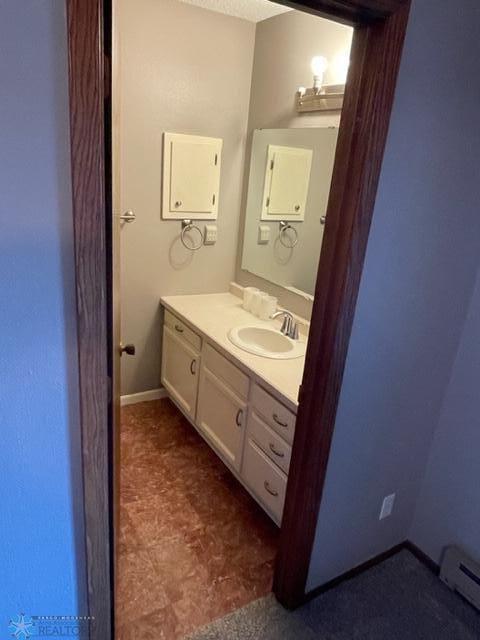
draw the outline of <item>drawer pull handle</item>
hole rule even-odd
[[[241,409],[240,408],[237,412],[235,420],[237,426],[240,427],[242,426],[243,420],[243,410]]]
[[[196,373],[196,361],[197,360],[193,359],[190,364],[190,371],[192,375],[195,375]]]
[[[269,443],[269,447],[272,452],[273,453],[277,456],[281,458],[283,458],[285,454],[282,452],[278,451],[275,447],[273,443]]]
[[[281,421],[276,413],[274,413],[273,416],[272,415],[274,421],[279,425],[285,428],[288,427],[288,423],[283,422]]]
[[[184,331],[183,327],[179,326],[181,325],[175,324],[174,327],[175,325],[175,330],[180,333],[183,333]]]
[[[278,497],[278,492],[270,487],[270,486],[267,480],[264,483],[264,487],[267,492],[271,495],[275,497]]]

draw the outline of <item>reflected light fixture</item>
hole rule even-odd
[[[313,75],[313,88],[317,90],[318,93],[321,89],[323,84],[323,79],[324,73],[328,67],[328,63],[327,59],[323,56],[314,56],[311,61],[311,68]]]
[[[342,52],[335,56],[332,67],[336,77],[340,78],[344,82],[341,84],[327,85],[323,84],[324,75],[329,65],[328,60],[323,56],[314,56],[311,61],[311,68],[313,75],[313,85],[311,88],[299,87],[296,93],[296,106],[297,112],[333,111],[342,109],[346,77],[349,63],[349,59],[348,54]]]

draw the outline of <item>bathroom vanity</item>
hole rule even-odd
[[[229,336],[232,329],[251,325],[279,333],[280,322],[260,321],[242,308],[242,299],[233,293],[169,296],[161,298],[164,315],[161,381],[168,395],[237,478],[277,524],[281,524],[294,433],[299,390],[304,366],[304,355],[288,359],[255,355],[233,344]],[[300,344],[306,345],[308,324],[300,325]]]

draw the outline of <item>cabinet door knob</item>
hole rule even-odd
[[[183,327],[179,326],[181,325],[175,324],[175,330],[180,333],[183,333],[184,331]]]
[[[196,361],[197,360],[193,359],[190,364],[190,371],[192,375],[195,375],[196,373]]]
[[[267,492],[271,495],[275,497],[276,497],[278,496],[278,492],[270,487],[270,486],[267,480],[264,483],[264,487]]]
[[[241,409],[240,408],[237,412],[235,420],[238,427],[240,427],[242,426],[243,418],[243,410]]]

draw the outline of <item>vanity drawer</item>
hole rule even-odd
[[[294,435],[296,416],[277,400],[256,384],[254,384],[252,392],[251,403],[254,408],[276,432],[280,434],[288,443],[292,444]]]
[[[201,348],[201,338],[182,321],[165,308],[164,324],[170,328],[171,330],[190,344],[199,352]]]
[[[245,399],[248,397],[249,383],[249,377],[245,374],[237,367],[217,351],[209,344],[205,342],[202,354],[203,363],[207,368],[219,378],[228,384],[235,392],[239,396]]]
[[[251,490],[265,506],[279,524],[281,521],[285,497],[287,481],[287,476],[271,462],[252,440],[248,437],[245,447],[243,462],[242,473],[243,478],[247,485]]]
[[[276,463],[287,475],[288,473],[291,455],[291,447],[257,415],[254,411],[250,411],[248,421],[248,425],[247,429],[248,435],[266,454],[274,463]]]

